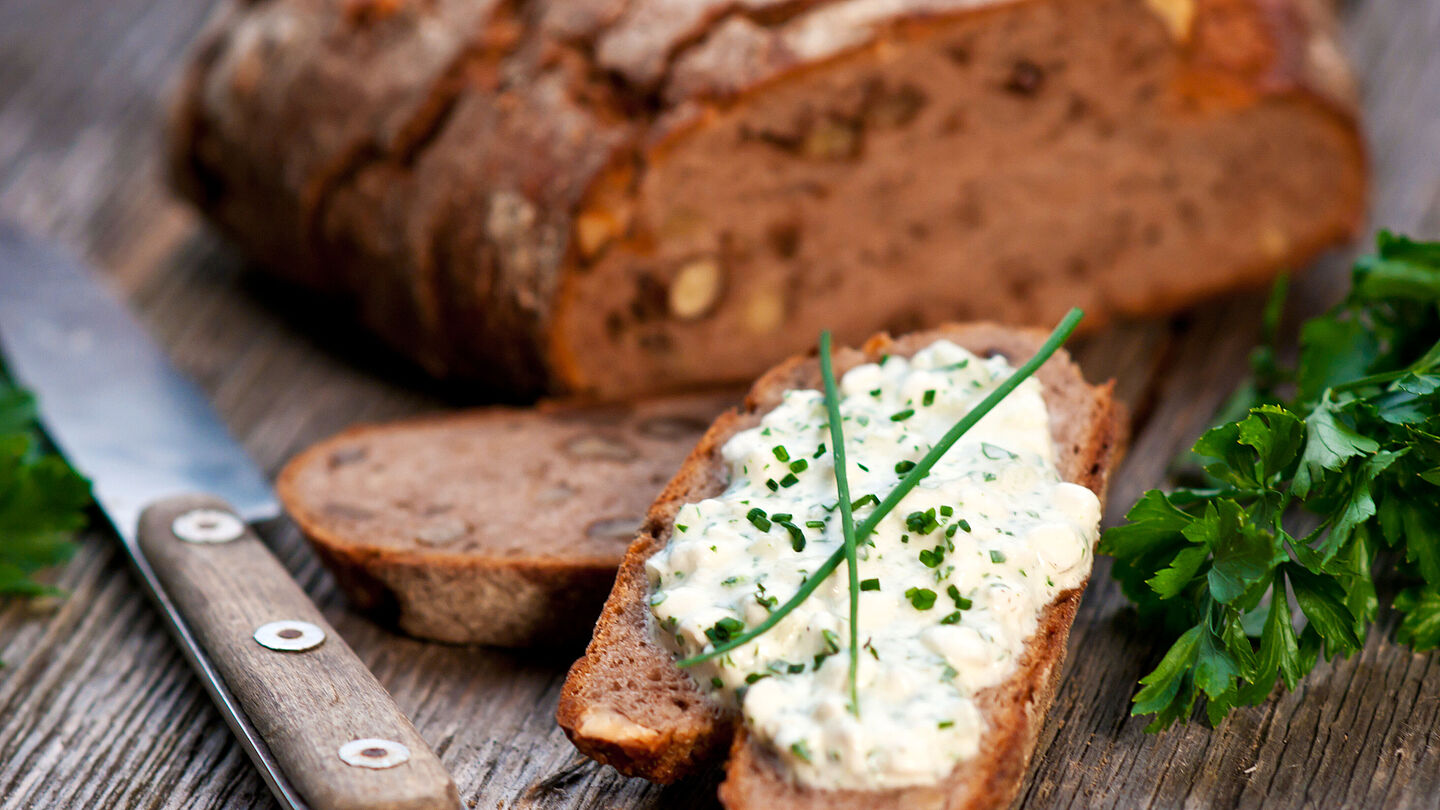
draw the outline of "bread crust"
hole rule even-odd
[[[170,130],[171,173],[181,191],[274,271],[353,299],[363,320],[435,374],[476,378],[514,391],[579,390],[619,397],[676,386],[670,374],[639,371],[617,381],[604,364],[585,361],[561,322],[566,311],[584,320],[594,302],[571,291],[589,269],[587,233],[624,233],[645,173],[725,111],[749,104],[801,79],[908,43],[915,33],[962,20],[991,18],[1041,4],[1075,8],[1097,0],[593,0],[273,0],[224,6],[183,79]],[[1348,167],[1344,186],[1311,228],[1276,235],[1263,250],[1240,251],[1210,285],[1158,290],[1089,307],[1096,317],[1167,311],[1236,286],[1261,284],[1278,268],[1298,265],[1359,228],[1364,195],[1364,164],[1348,70],[1335,44],[1332,15],[1322,0],[1132,0],[1140,26],[1170,25],[1185,103],[1238,108],[1292,104],[1296,115],[1346,142],[1330,160]],[[776,342],[795,348],[806,339],[796,331]]]
[[[939,785],[880,792],[822,791],[793,784],[780,773],[773,757],[748,737],[735,712],[718,708],[674,662],[672,654],[657,642],[647,604],[649,586],[643,563],[667,543],[679,506],[719,493],[729,483],[719,450],[734,433],[756,425],[787,389],[819,386],[818,366],[812,355],[785,361],[756,381],[743,407],[719,417],[651,508],[644,529],[629,548],[586,653],[569,671],[557,713],[558,722],[580,751],[625,773],[665,783],[682,777],[729,749],[730,759],[720,796],[728,808],[978,808],[1003,807],[1018,792],[1045,713],[1058,683],[1068,634],[1084,586],[1063,592],[1042,612],[1036,632],[1027,642],[1016,673],[1003,684],[979,693],[980,704],[989,724],[977,757],[962,763]],[[1113,397],[1113,382],[1091,387],[1062,349],[1037,372],[1050,413],[1060,472],[1065,480],[1084,485],[1104,499],[1108,479],[1123,451],[1127,434],[1124,409]],[[834,357],[837,374],[886,354],[907,356],[943,337],[982,356],[999,352],[1016,365],[1031,356],[1044,340],[1044,333],[983,324],[944,326],[895,339],[880,333],[858,349],[840,349]]]

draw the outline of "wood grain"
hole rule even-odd
[[[13,218],[99,263],[132,298],[146,323],[182,368],[200,382],[251,454],[272,472],[300,448],[349,424],[434,410],[458,401],[459,393],[436,389],[347,323],[327,317],[305,297],[254,278],[229,250],[165,195],[156,173],[163,89],[212,3],[177,0],[0,0],[0,216]],[[1021,801],[1023,807],[1434,807],[1440,786],[1440,656],[1414,654],[1392,642],[1388,613],[1359,656],[1319,666],[1297,692],[1239,712],[1213,730],[1200,721],[1162,735],[1150,736],[1127,712],[1135,681],[1164,650],[1136,627],[1101,561],[1072,633],[1066,673]],[[0,797],[2,808],[221,808],[273,806],[266,790],[173,646],[104,533],[92,532],[75,561],[52,578],[72,595],[49,605],[0,605]],[[292,526],[282,520],[261,531],[279,557],[397,701],[451,772],[466,806],[482,808],[713,808],[713,776],[661,790],[578,759],[552,721],[557,691],[572,654],[535,655],[424,644],[392,634],[349,612]],[[1199,308],[1174,322],[1127,325],[1087,342],[1077,353],[1092,376],[1117,375],[1123,397],[1136,408],[1139,430],[1108,507],[1113,520],[1138,490],[1160,483],[1175,452],[1190,442],[1240,375],[1255,332],[1256,295]],[[1376,183],[1372,210],[1375,224],[1430,237],[1440,236],[1440,0],[1352,0],[1345,9],[1346,38],[1362,79]],[[1343,289],[1348,256],[1337,254],[1297,281],[1295,315],[1316,311]]]
[[[176,521],[199,512],[211,523],[234,510],[222,500],[208,495],[184,495],[164,499],[148,507],[139,519],[139,546],[186,625],[298,793],[316,810],[450,810],[459,806],[456,789],[445,769],[384,689],[254,533],[245,528],[237,538],[194,543]],[[310,649],[280,652],[259,642],[260,627],[278,621],[303,622],[325,634]],[[382,768],[358,767],[341,757],[342,747],[356,740],[378,740],[399,743],[409,755],[405,761]],[[375,759],[390,748],[360,748]],[[304,633],[291,627],[292,638]]]

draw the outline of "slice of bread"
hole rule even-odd
[[[719,794],[728,808],[1002,808],[1018,791],[1043,718],[1057,684],[1069,630],[1083,587],[1063,592],[1045,609],[1011,679],[978,695],[987,727],[978,756],[962,762],[937,785],[879,792],[821,791],[796,785],[781,772],[774,757],[749,737],[735,712],[724,710],[706,696],[655,639],[647,602],[649,587],[643,563],[670,538],[675,513],[682,505],[719,494],[729,483],[720,450],[731,435],[756,425],[763,415],[778,404],[785,389],[820,387],[818,364],[812,356],[784,362],[757,380],[743,407],[720,416],[649,511],[644,528],[629,550],[585,655],[571,668],[558,709],[558,722],[580,751],[627,774],[670,783],[730,747],[730,763]],[[1121,454],[1127,431],[1123,409],[1112,397],[1112,384],[1090,386],[1063,350],[1038,370],[1062,477],[1090,488],[1103,498],[1108,476]],[[1042,332],[978,324],[949,325],[895,339],[879,334],[858,350],[839,350],[834,361],[837,374],[886,354],[907,356],[943,337],[981,356],[1003,355],[1016,366],[1032,355],[1045,339]]]
[[[276,484],[280,498],[353,603],[415,636],[448,642],[516,646],[576,643],[586,637],[647,507],[716,414],[739,400],[738,391],[659,399],[628,405],[545,404],[535,409],[496,408],[347,430],[306,450],[287,465]]]

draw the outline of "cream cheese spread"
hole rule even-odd
[[[1062,591],[1079,586],[1089,574],[1100,514],[1098,498],[1087,488],[1060,480],[1046,407],[1038,381],[1029,378],[965,435],[859,546],[859,714],[850,711],[848,699],[849,590],[844,565],[772,630],[745,646],[689,669],[703,689],[741,709],[744,721],[800,783],[820,788],[873,790],[937,783],[962,760],[975,756],[986,724],[975,695],[1011,675],[1044,606]],[[699,653],[760,623],[843,543],[824,397],[816,390],[790,390],[757,427],[736,434],[721,449],[731,480],[724,494],[679,508],[669,543],[646,562],[658,635],[678,656]],[[950,427],[1013,371],[1002,357],[980,358],[943,339],[907,358],[895,357],[851,369],[839,384],[850,488],[858,524]]]

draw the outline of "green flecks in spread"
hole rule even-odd
[[[906,590],[905,596],[910,602],[912,606],[919,610],[929,610],[934,606],[937,596],[935,592],[929,589],[912,587]]]

